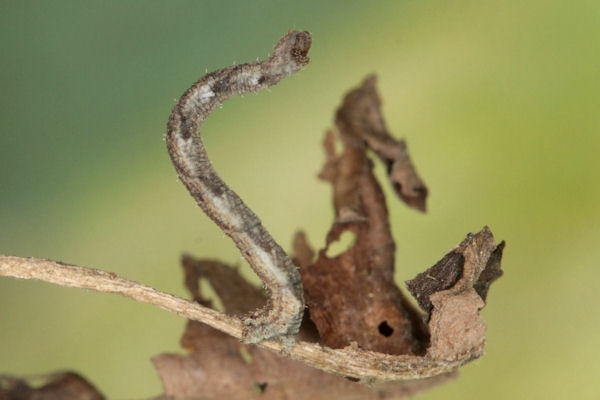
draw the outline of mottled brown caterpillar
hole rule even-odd
[[[282,79],[303,68],[309,61],[307,54],[311,44],[311,35],[304,31],[291,31],[281,38],[274,49],[273,55],[265,61],[236,65],[208,73],[185,91],[174,107],[168,122],[166,140],[170,156],[180,178],[200,207],[234,242],[243,256],[261,279],[269,295],[268,305],[244,319],[243,341],[253,343],[269,339],[280,339],[286,349],[294,343],[304,311],[304,303],[301,279],[297,269],[283,249],[274,240],[253,211],[249,209],[235,192],[229,188],[212,167],[199,133],[201,125],[211,112],[230,97],[260,90],[276,84]]]

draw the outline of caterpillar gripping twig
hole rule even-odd
[[[310,61],[306,56],[311,44],[311,35],[304,31],[290,31],[278,41],[272,56],[267,60],[228,67],[207,74],[185,91],[174,107],[167,125],[167,144],[169,153],[180,179],[201,208],[234,242],[244,257],[263,282],[269,296],[268,304],[244,320],[243,340],[248,343],[254,343],[269,339],[280,339],[286,349],[294,344],[304,310],[304,303],[301,279],[297,269],[283,249],[274,240],[253,211],[249,209],[236,193],[228,187],[213,169],[200,136],[200,126],[213,110],[230,97],[260,90],[275,85],[282,79],[302,69]]]

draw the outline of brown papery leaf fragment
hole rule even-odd
[[[393,139],[385,127],[380,108],[381,101],[375,89],[375,77],[370,76],[360,86],[348,93],[336,115],[336,124],[344,149],[338,156],[335,150],[336,137],[332,130],[327,132],[324,144],[327,159],[319,177],[332,183],[336,220],[328,234],[325,248],[320,251],[317,261],[301,269],[307,305],[321,336],[322,343],[333,348],[342,348],[354,343],[363,349],[389,354],[423,354],[428,344],[428,334],[420,313],[405,299],[394,281],[394,260],[395,246],[389,226],[387,209],[383,192],[372,171],[372,163],[367,156],[367,148],[371,147],[389,167],[390,177],[398,194],[408,204],[424,211],[427,191],[411,163],[404,143]],[[356,236],[355,244],[345,252],[333,258],[326,256],[330,245],[340,239],[343,232],[351,232]]]
[[[469,234],[466,239],[447,254],[440,262],[406,283],[409,290],[418,300],[420,305],[429,311],[429,328],[431,336],[431,344],[426,355],[433,359],[449,359],[463,358],[467,361],[482,356],[485,340],[485,325],[478,313],[485,305],[485,299],[489,285],[501,275],[500,262],[505,242],[496,245],[492,234],[487,226],[477,234]],[[449,285],[446,276],[456,277],[456,281]]]
[[[188,255],[182,256],[182,263],[185,273],[185,283],[186,287],[191,293],[194,299],[201,304],[205,301],[200,292],[199,279],[203,278],[209,281],[227,311],[235,315],[241,316],[249,311],[254,310],[263,306],[267,299],[264,292],[262,290],[251,285],[239,274],[237,269],[231,268],[220,261],[210,260],[198,260]]]
[[[381,111],[381,100],[376,90],[376,79],[375,75],[369,75],[359,87],[351,91],[346,95],[342,106],[337,112],[336,123],[340,132],[348,138],[355,141],[362,140],[375,152],[386,166],[390,181],[397,195],[408,205],[424,212],[426,209],[427,187],[418,175],[415,168],[410,159],[405,141],[393,138],[387,129]]]
[[[383,193],[372,172],[371,163],[367,157],[365,143],[341,132],[341,139],[345,146],[342,155],[335,155],[333,142],[335,138],[333,132],[329,131],[324,142],[328,159],[320,176],[333,184],[334,202],[337,218],[326,239],[326,247],[320,251],[316,262],[301,269],[306,301],[313,321],[317,327],[321,337],[321,343],[333,348],[342,348],[354,343],[363,349],[389,354],[424,354],[428,342],[427,333],[421,314],[408,303],[394,282],[394,256],[395,248],[388,221],[388,214]],[[346,231],[352,232],[356,236],[355,244],[348,250],[333,258],[327,256],[328,247]]]
[[[460,277],[463,276],[463,267],[465,262],[465,258],[463,254],[464,248],[472,235],[469,235],[465,241],[447,254],[437,263],[433,266],[406,283],[408,289],[417,300],[420,307],[429,313],[431,312],[433,305],[430,298],[434,293],[442,291],[454,286]],[[502,275],[502,271],[500,268],[500,263],[505,243],[503,240],[489,256],[485,267],[478,277],[477,281],[473,285],[473,287],[481,298],[485,301],[490,284]],[[482,232],[486,237],[492,234],[486,226]]]
[[[298,231],[294,237],[292,246],[293,250],[293,260],[296,265],[300,267],[304,267],[310,265],[313,261],[315,256],[315,252],[312,247],[309,243],[305,233],[302,231]]]
[[[160,399],[255,399],[274,400],[278,399],[313,400],[347,399],[362,400],[395,399],[407,396],[431,386],[451,379],[452,373],[427,379],[407,382],[385,383],[370,387],[359,384],[351,377],[345,378],[315,369],[256,346],[243,344],[236,339],[201,323],[190,321],[182,339],[182,346],[192,351],[188,355],[164,354],[152,358],[164,387],[164,394]],[[213,261],[195,260],[190,257],[184,257],[187,285],[193,287],[192,293],[199,301],[206,302],[197,285],[191,284],[193,279],[205,278],[215,287],[220,285],[214,281],[237,274],[237,270]],[[218,292],[226,308],[230,304],[226,299],[241,289],[230,286],[221,286],[230,293]],[[251,292],[256,290],[239,276],[233,278],[243,286],[241,290]],[[205,266],[213,272],[203,271]]]
[[[7,376],[0,376],[0,400],[104,400],[103,396],[92,384],[88,382],[81,376],[72,372],[60,373],[26,379]]]
[[[427,364],[454,360],[463,363],[480,356],[483,350],[485,325],[479,317],[490,284],[501,275],[500,264],[504,242],[497,246],[489,229],[468,237],[438,263],[409,284],[409,288],[427,315],[423,315],[408,302],[394,282],[394,259],[395,245],[390,232],[387,209],[382,191],[372,171],[372,164],[367,155],[367,150],[370,146],[388,165],[392,165],[390,179],[401,188],[414,188],[415,196],[398,193],[408,204],[424,210],[427,191],[411,163],[404,142],[395,141],[387,132],[380,109],[380,100],[375,89],[375,77],[368,77],[360,87],[349,92],[337,113],[336,123],[343,149],[341,154],[336,154],[334,131],[327,132],[324,143],[327,158],[320,177],[332,183],[336,219],[327,236],[325,248],[319,251],[317,260],[313,264],[300,263],[306,302],[323,344],[333,348],[345,348],[349,346],[389,354],[423,356],[422,361]],[[328,248],[345,232],[352,232],[356,237],[354,244],[344,252],[334,257],[327,256]],[[295,252],[304,253],[306,238],[296,238]]]

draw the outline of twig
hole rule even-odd
[[[0,276],[9,276],[22,279],[35,279],[62,286],[89,289],[100,292],[113,293],[119,294],[137,301],[152,304],[168,311],[190,319],[201,321],[219,330],[227,333],[237,338],[241,338],[241,324],[238,319],[182,298],[162,292],[148,286],[120,277],[116,274],[96,269],[76,266],[50,260],[9,256],[0,255]]]
[[[0,255],[0,276],[39,280],[63,286],[90,289],[95,291],[119,294],[137,301],[152,304],[158,307],[186,318],[204,323],[212,327],[237,338],[242,339],[242,321],[222,313],[170,294],[162,292],[145,285],[120,277],[113,273],[48,260]],[[350,346],[343,349],[333,349],[306,342],[297,342],[289,351],[288,355],[292,358],[324,371],[349,377],[358,378],[365,382],[372,380],[407,380],[425,378],[451,371],[470,360],[472,356],[460,357],[449,360],[436,360],[428,357],[408,356],[395,356],[361,350],[355,346]],[[272,341],[262,341],[257,345],[280,352],[285,349],[283,343]]]

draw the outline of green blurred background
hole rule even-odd
[[[508,241],[503,264],[506,275],[493,286],[483,316],[488,325],[486,356],[462,369],[460,379],[421,395],[420,399],[531,399],[600,399],[600,321],[598,293],[600,289],[600,116],[600,4],[596,1],[391,1],[387,2],[173,1],[0,1],[0,253],[48,258],[107,270],[185,297],[178,260],[182,251],[239,264],[239,254],[195,205],[177,179],[161,138],[175,98],[206,71],[267,56],[278,38],[291,27],[313,32],[312,62],[305,71],[256,96],[230,100],[204,125],[204,138],[216,169],[262,218],[277,240],[288,249],[295,229],[305,228],[313,245],[320,247],[333,216],[329,187],[315,178],[323,159],[320,142],[344,93],[370,72],[377,72],[389,130],[407,139],[413,159],[430,188],[429,212],[423,216],[388,197],[394,236],[398,242],[397,279],[402,282],[433,264],[468,233],[489,225],[497,238]],[[85,374],[111,399],[144,398],[162,391],[149,358],[164,351],[176,352],[185,321],[175,315],[116,296],[5,278],[0,279],[0,372],[23,375],[69,368]]]

